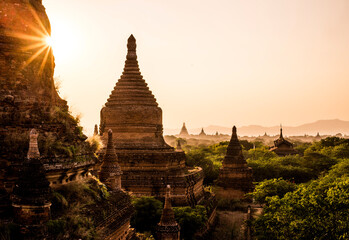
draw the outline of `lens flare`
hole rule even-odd
[[[21,32],[9,32],[8,34],[13,37],[21,40],[25,40],[25,43],[21,50],[24,51],[28,51],[32,52],[28,60],[25,62],[24,67],[28,66],[30,64],[41,55],[43,55],[38,74],[41,75],[43,71],[50,54],[52,48],[53,42],[52,38],[47,30],[44,26],[36,12],[32,7],[29,8],[33,18],[36,20],[37,25],[35,26],[27,22],[28,26],[33,32],[33,34],[29,34]],[[50,57],[53,58],[53,56]]]
[[[47,36],[45,39],[45,41],[46,45],[52,48],[53,44],[53,40],[51,36]]]

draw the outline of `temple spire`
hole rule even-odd
[[[180,227],[176,221],[175,219],[174,212],[171,205],[171,190],[170,185],[167,185],[166,190],[165,202],[164,207],[161,218],[156,230],[157,240],[179,240],[180,238]]]
[[[118,162],[118,159],[115,150],[113,142],[113,134],[111,129],[109,129],[108,132],[108,140],[106,153],[103,159],[103,164],[101,169],[100,176],[101,181],[105,183],[111,190],[121,189],[121,178],[122,172]]]
[[[129,38],[128,37],[127,49],[128,47],[127,60],[135,60],[137,59],[136,50],[136,41],[135,37],[131,34]]]
[[[98,126],[99,125],[95,124],[94,129],[94,135],[93,133],[94,136],[98,135]]]
[[[170,185],[167,185],[166,189],[165,202],[164,207],[160,221],[159,226],[176,226],[178,225],[176,221],[174,216],[174,212],[172,208],[171,201],[171,189]]]
[[[37,142],[38,135],[37,131],[34,129],[33,128],[30,132],[30,136],[29,147],[27,155],[28,160],[29,159],[33,159],[40,158],[40,153],[38,147],[38,140]]]
[[[280,138],[283,138],[283,134],[282,125],[280,123]]]
[[[239,139],[237,137],[237,130],[236,126],[233,126],[232,131],[232,135],[231,139],[235,139],[233,140],[237,139],[235,140]]]

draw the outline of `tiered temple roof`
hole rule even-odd
[[[170,147],[165,142],[162,135],[163,131],[162,124],[162,110],[159,108],[155,98],[140,72],[137,59],[136,50],[136,40],[132,34],[128,40],[128,50],[125,63],[124,71],[113,90],[101,112],[101,131],[106,134],[105,128],[111,128],[115,134],[114,137],[116,148],[133,148],[137,149],[162,148],[169,149]],[[105,134],[102,136],[106,138]]]
[[[128,38],[127,49],[128,47],[124,70],[120,78],[116,84],[101,112],[100,133],[105,144],[107,143],[107,129],[112,129],[116,153],[118,156],[120,166],[123,171],[122,182],[123,188],[137,196],[155,196],[161,198],[165,196],[166,185],[171,184],[174,188],[174,204],[179,205],[193,205],[202,200],[203,194],[202,187],[203,175],[202,170],[198,169],[187,170],[185,166],[185,155],[183,151],[176,151],[165,142],[163,137],[162,110],[158,105],[155,98],[141,74],[139,69],[136,52],[136,41],[133,35]]]
[[[283,131],[281,126],[280,130],[280,134],[279,138],[274,141],[274,146],[269,150],[275,152],[276,154],[280,156],[293,155],[299,153],[293,148],[293,144],[285,139],[283,136]]]
[[[253,190],[253,183],[252,168],[248,167],[243,155],[241,145],[238,139],[236,127],[234,125],[233,129],[231,139],[227,148],[227,152],[225,157],[223,161],[223,165],[220,171],[219,177],[216,184],[226,189],[231,189],[233,193],[231,194],[237,196],[237,198],[243,198],[243,194]]]

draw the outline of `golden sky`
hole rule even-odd
[[[224,126],[258,124],[266,126],[279,125],[297,125],[322,119],[338,118],[344,120],[349,120],[349,0],[219,0],[215,1],[193,0],[99,0],[43,0],[52,25],[53,50],[56,58],[55,76],[61,80],[60,95],[67,99],[74,112],[82,114],[82,124],[88,133],[92,132],[94,123],[99,123],[99,113],[122,72],[126,54],[126,43],[129,35],[133,33],[137,40],[137,51],[141,72],[163,111],[164,128],[179,128],[185,120],[189,129],[213,124]]]

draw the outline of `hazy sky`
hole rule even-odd
[[[268,126],[281,124],[286,125],[296,125],[321,119],[330,119],[337,118],[349,121],[349,94],[349,0],[219,0],[215,1],[191,0],[135,0],[43,0],[52,25],[53,49],[56,59],[55,76],[61,80],[60,95],[67,99],[74,112],[82,114],[82,125],[90,134],[95,123],[99,123],[99,112],[122,73],[126,54],[126,42],[131,32],[136,37],[138,58],[142,74],[156,98],[163,111],[164,128],[180,128],[183,121],[189,129],[213,124],[224,126],[258,124]]]

